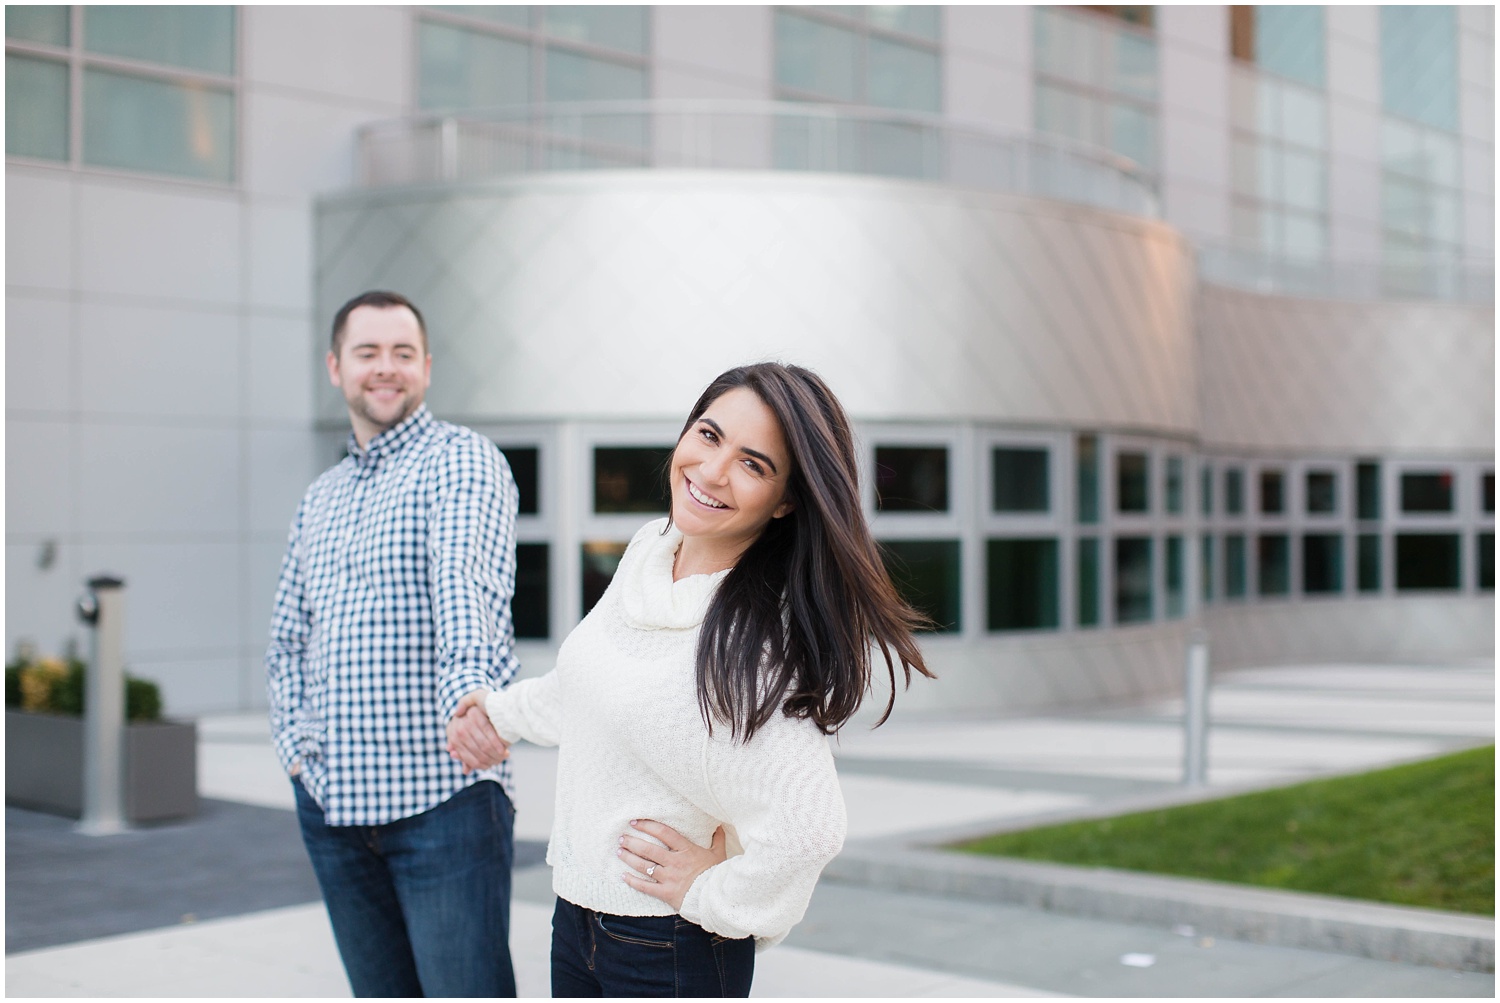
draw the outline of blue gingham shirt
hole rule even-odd
[[[510,605],[514,587],[517,491],[507,463],[495,445],[471,430],[434,419],[425,406],[360,449],[351,436],[348,456],[313,482],[296,513],[276,595],[266,662],[274,748],[288,774],[299,764],[301,781],[333,825],[377,825],[427,811],[477,780],[497,780],[512,794],[508,765],[467,775],[446,750],[446,724],[464,693],[479,687],[500,689],[516,672]]]

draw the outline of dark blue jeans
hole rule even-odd
[[[728,939],[714,935],[678,916],[654,917],[627,917],[596,913],[558,898],[554,914],[552,948],[552,994],[554,998],[601,997],[749,997],[754,968],[754,938]]]
[[[513,808],[498,782],[478,781],[425,813],[377,826],[327,826],[323,812],[299,781],[293,781],[303,837],[328,910],[339,951],[356,997],[515,997],[516,989],[508,942],[511,870],[513,854]]]

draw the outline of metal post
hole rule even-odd
[[[1183,783],[1187,786],[1203,786],[1206,782],[1207,739],[1209,708],[1208,648],[1206,631],[1195,629],[1190,636],[1187,652],[1184,683],[1184,762]]]
[[[123,656],[123,627],[124,581],[116,577],[98,576],[88,582],[90,592],[78,601],[79,617],[93,626],[92,656],[85,681],[83,809],[78,831],[88,835],[108,835],[125,831],[123,796],[125,694]]]

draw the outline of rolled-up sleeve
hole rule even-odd
[[[743,851],[698,876],[683,901],[680,915],[711,932],[730,938],[756,937],[758,950],[777,944],[804,915],[820,873],[842,848],[847,830],[847,814],[827,738],[808,720],[787,718],[778,714],[747,744],[732,743],[725,728],[717,730],[706,746],[704,767],[709,788],[718,803],[719,817],[731,823]]]

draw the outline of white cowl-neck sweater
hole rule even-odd
[[[804,915],[820,871],[841,850],[847,827],[846,811],[827,738],[808,720],[776,713],[748,744],[731,740],[728,725],[716,723],[711,736],[697,705],[694,658],[702,620],[725,572],[672,581],[672,565],[683,535],[660,519],[636,532],[605,595],[561,645],[555,670],[540,678],[522,681],[488,696],[485,708],[502,738],[559,746],[555,819],[547,854],[556,895],[580,907],[620,916],[672,915],[669,904],[631,888],[621,877],[627,866],[615,853],[632,819],[655,819],[705,847],[721,823],[725,828],[730,858],[699,875],[688,891],[679,915],[711,932],[729,938],[756,937],[758,950],[779,942]]]

